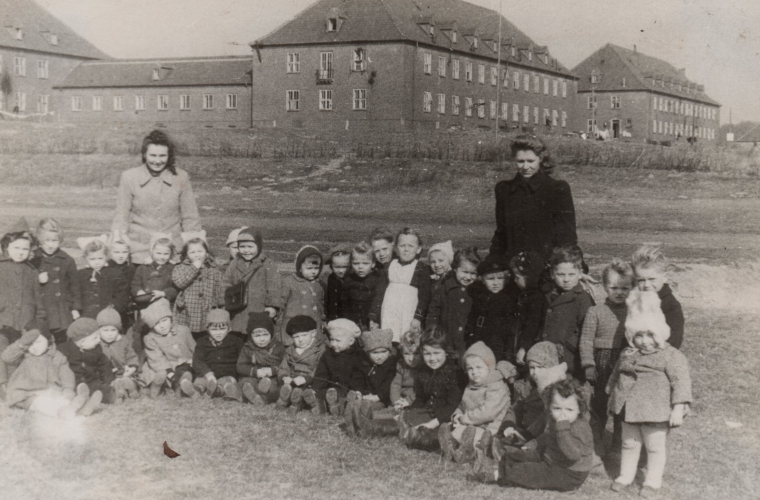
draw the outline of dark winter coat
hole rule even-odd
[[[267,257],[264,253],[260,253],[253,261],[247,262],[239,256],[230,264],[224,276],[224,285],[225,289],[240,282],[244,282],[250,277],[247,287],[247,306],[239,311],[230,311],[232,318],[231,327],[233,331],[245,332],[250,312],[263,312],[265,307],[271,307],[277,309],[282,308],[282,279],[275,262]]]
[[[100,345],[90,350],[81,350],[73,341],[69,339],[57,348],[67,358],[70,368],[74,372],[76,379],[76,384],[85,383],[94,391],[93,387],[100,387],[109,385],[114,379],[114,375],[111,362],[102,349]]]
[[[240,353],[237,363],[237,371],[240,377],[246,377],[257,378],[257,370],[263,368],[271,368],[272,372],[272,377],[277,377],[279,368],[285,355],[285,348],[274,336],[267,347],[257,347],[250,338],[246,341]]]
[[[524,379],[515,383],[515,391],[514,401],[508,410],[500,428],[499,435],[506,429],[511,427],[518,431],[526,440],[530,440],[542,434],[546,426],[546,409],[542,398],[537,388],[528,379]]]
[[[125,368],[129,366],[139,368],[139,359],[133,347],[133,334],[131,330],[125,335],[120,335],[119,338],[110,344],[101,341],[100,346],[106,356],[110,359],[112,366],[112,371],[117,375],[123,374]]]
[[[568,365],[568,373],[575,374],[575,368],[580,369],[579,344],[581,332],[586,313],[593,304],[593,300],[580,284],[568,292],[556,290],[547,295],[548,304],[544,326],[543,339],[563,346],[564,351],[563,359]]]
[[[224,307],[224,299],[223,278],[215,263],[208,259],[200,269],[187,260],[176,265],[172,271],[172,281],[179,291],[174,306],[174,319],[177,325],[187,325],[192,332],[201,332],[206,330],[206,315],[213,307]]]
[[[685,320],[681,304],[674,296],[670,287],[668,284],[664,284],[658,294],[661,301],[661,308],[665,316],[666,321],[671,331],[668,343],[673,347],[680,350],[684,336],[684,328]]]
[[[547,303],[545,295],[538,289],[520,290],[517,296],[517,302],[513,326],[515,330],[516,346],[518,350],[523,349],[527,352],[534,344],[540,341],[543,334],[544,323],[546,315]]]
[[[493,352],[497,360],[508,360],[512,362],[516,351],[515,346],[515,330],[513,326],[516,310],[516,296],[506,288],[495,294],[489,291],[482,282],[475,282],[469,289],[473,299],[465,330],[466,340],[466,348],[479,341],[484,342]]]
[[[44,306],[41,301],[37,270],[28,262],[17,263],[8,258],[0,258],[0,327],[7,326],[21,332],[28,323],[35,319],[44,321],[46,317]]]
[[[192,364],[195,376],[200,377],[212,372],[216,378],[229,377],[237,378],[237,364],[244,342],[238,335],[228,334],[219,345],[215,345],[209,334],[206,334],[198,340],[195,347]]]
[[[465,342],[465,329],[473,302],[471,287],[462,286],[457,280],[453,269],[445,275],[441,284],[437,289],[436,294],[431,297],[425,324],[426,328],[436,325],[444,330],[460,356],[464,353],[466,347]]]
[[[154,291],[162,291],[167,295],[164,297],[172,303],[174,303],[179,292],[172,281],[172,273],[175,265],[171,263],[167,263],[159,267],[154,263],[146,265],[142,265],[138,267],[131,282],[131,293],[132,297],[137,296],[139,291],[150,293]]]
[[[41,303],[47,315],[47,325],[50,330],[58,330],[65,329],[72,323],[73,297],[73,282],[77,268],[75,260],[64,251],[59,249],[50,256],[38,249],[31,263],[39,273],[47,272],[48,276],[48,282],[40,285],[40,297]]]
[[[335,388],[342,397],[349,391],[362,391],[365,387],[361,371],[364,354],[355,342],[347,350],[337,353],[327,347],[322,355],[314,375],[313,389],[323,398],[328,388]]]
[[[80,311],[82,317],[96,318],[98,313],[107,307],[111,306],[123,316],[129,304],[129,286],[121,271],[106,266],[96,273],[90,268],[81,269],[76,272],[73,284],[74,296],[74,309]]]
[[[495,187],[496,209],[496,229],[491,243],[490,253],[512,257],[521,251],[534,250],[548,261],[554,248],[567,244],[577,244],[575,212],[570,188],[566,181],[554,179],[540,169],[533,176],[526,180],[519,174],[510,180],[499,182]]]
[[[327,278],[326,282],[325,299],[325,313],[327,322],[340,318],[345,318],[348,305],[348,296],[346,286],[346,281],[347,277],[339,278],[332,272]]]
[[[418,301],[414,317],[421,322],[425,321],[431,297],[432,283],[430,276],[432,271],[428,265],[418,260],[409,285],[418,289]],[[382,276],[382,280],[376,291],[372,307],[370,313],[370,319],[376,323],[380,323],[383,299],[389,283],[388,276],[388,271],[389,265],[383,267]]]
[[[550,419],[546,430],[537,440],[537,448],[543,459],[548,465],[556,465],[577,472],[587,472],[592,469],[594,448],[592,430],[587,420],[579,416],[572,424],[565,421],[556,422]]]
[[[383,278],[380,272],[374,270],[363,279],[351,271],[345,280],[345,285],[347,297],[347,306],[344,313],[344,318],[349,319],[358,325],[364,331],[369,329],[369,319],[371,308],[376,296],[377,291],[382,285]]]
[[[108,261],[108,267],[121,271],[128,285],[130,285],[133,280],[138,267],[134,264],[128,259],[128,260],[121,264],[118,264],[111,260]]]
[[[390,355],[381,365],[377,365],[372,362],[368,354],[365,353],[362,357],[359,368],[362,379],[362,394],[373,394],[379,397],[380,402],[386,406],[392,405],[391,396],[391,386],[396,374],[396,366],[399,359],[394,355]]]
[[[320,338],[315,338],[311,346],[307,348],[300,354],[296,351],[296,347],[292,345],[286,348],[284,356],[278,372],[278,379],[282,382],[285,377],[289,377],[292,379],[303,376],[306,381],[305,386],[311,386],[315,373],[321,357],[325,349],[325,344],[318,339]]]
[[[464,388],[467,384],[466,377],[456,361],[448,357],[444,365],[439,369],[433,370],[423,363],[415,372],[415,401],[411,404],[411,409],[424,409],[430,411],[442,423],[449,422],[453,413],[461,401]]]

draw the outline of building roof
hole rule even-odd
[[[54,16],[31,0],[2,0],[2,11],[0,11],[0,47],[7,47],[17,49],[23,49],[87,59],[108,59],[109,57]]]
[[[251,56],[226,56],[222,57],[129,60],[107,61],[90,61],[81,63],[55,88],[89,88],[136,87],[199,86],[232,85],[245,85],[251,83]]]
[[[496,60],[499,29],[499,16],[495,11],[460,0],[319,0],[292,19],[261,39],[251,43],[255,47],[294,45],[314,45],[400,41],[418,43],[471,54]],[[571,78],[575,77],[568,69],[549,55],[546,47],[539,46],[513,24],[502,16],[501,38],[502,42],[501,59],[509,63],[561,74]],[[331,18],[338,20],[338,30],[327,31],[327,21]],[[457,43],[452,42],[452,29],[457,31]],[[516,56],[511,56],[511,46],[517,47]],[[473,36],[478,36],[477,48],[473,46]],[[532,55],[547,54],[546,58]],[[529,60],[528,52],[533,52]]]
[[[594,87],[595,91],[645,90],[717,106],[721,105],[704,93],[704,87],[686,78],[684,69],[679,70],[669,63],[663,60],[612,44],[607,44],[580,63],[573,70],[580,78],[578,85],[578,92],[590,92],[592,87],[591,78],[592,72],[600,72],[600,81]],[[689,93],[684,89],[690,87]],[[625,86],[623,86],[623,78],[625,78]]]

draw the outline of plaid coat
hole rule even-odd
[[[179,291],[174,306],[174,319],[176,324],[188,326],[192,332],[201,332],[206,330],[206,316],[209,310],[215,307],[224,307],[223,276],[210,259],[199,269],[186,260],[175,266],[172,272],[172,281]]]
[[[48,255],[38,249],[30,263],[37,269],[39,273],[45,272],[49,275],[47,283],[40,285],[40,300],[47,314],[47,325],[52,330],[66,329],[73,320],[72,316],[73,304],[73,281],[77,268],[74,259],[61,249],[57,250],[54,254]]]

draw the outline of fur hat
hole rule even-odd
[[[163,298],[157,300],[141,311],[141,318],[151,329],[161,320],[166,317],[172,317],[172,312],[171,305],[167,299]]]
[[[229,326],[231,321],[229,312],[224,309],[216,308],[218,309],[211,309],[207,314],[206,321],[206,325],[217,324],[225,324]]]
[[[116,310],[111,307],[107,307],[99,312],[96,318],[96,320],[98,327],[107,326],[114,326],[121,332],[123,328],[121,316]]]
[[[259,253],[260,254],[263,248],[263,241],[261,233],[257,230],[249,227],[242,227],[238,233],[237,238],[238,243],[249,241],[253,241],[256,245]]]
[[[98,331],[99,327],[95,319],[88,318],[79,318],[70,324],[67,330],[67,337],[73,341],[78,341],[87,337]]]
[[[475,356],[482,359],[490,370],[494,369],[496,365],[496,360],[493,352],[483,341],[478,341],[466,350],[462,359],[464,366],[464,362],[468,356]]]
[[[370,353],[375,350],[380,349],[387,349],[390,351],[392,348],[393,330],[389,329],[377,329],[364,332],[361,335],[362,344],[365,352]]]
[[[430,257],[433,252],[440,251],[448,258],[449,264],[451,264],[454,258],[454,249],[451,240],[447,240],[449,241],[437,243],[431,246],[428,251],[428,260],[430,260]]]
[[[300,333],[305,332],[309,332],[317,329],[317,323],[312,317],[304,315],[297,315],[288,322],[286,326],[286,333],[291,336]]]
[[[341,318],[330,321],[326,326],[326,327],[331,337],[336,337],[341,338],[346,337],[357,338],[362,334],[360,329],[353,321],[346,319]]]
[[[249,317],[246,329],[247,333],[251,334],[254,330],[259,329],[263,329],[267,330],[270,334],[274,335],[274,324],[270,316],[267,312],[253,312],[249,313]]]
[[[634,346],[633,341],[634,337],[637,332],[647,331],[652,333],[655,342],[660,349],[665,346],[670,335],[670,328],[667,323],[661,308],[661,302],[659,297],[655,291],[648,291],[632,290],[626,301],[627,309],[627,316],[625,322],[625,335],[630,346]]]
[[[225,244],[225,246],[228,246],[233,243],[237,243],[240,231],[248,228],[245,226],[242,227],[234,229],[230,232]]]
[[[509,261],[502,255],[491,253],[477,266],[477,273],[482,276],[486,274],[503,272],[509,270]]]
[[[315,256],[319,256],[319,271],[317,277],[321,273],[323,266],[324,259],[319,249],[312,245],[305,245],[300,249],[296,255],[295,263],[296,273],[301,276],[300,268],[304,262],[308,257]]]
[[[560,356],[557,347],[554,343],[547,341],[543,341],[537,343],[529,349],[526,355],[526,363],[533,361],[545,368],[551,367],[560,364]]]

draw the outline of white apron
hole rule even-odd
[[[393,260],[389,266],[388,273],[389,283],[383,299],[381,313],[381,328],[393,330],[393,342],[400,343],[401,336],[409,330],[413,319],[418,302],[418,289],[410,285],[418,260],[403,266],[397,260]]]

